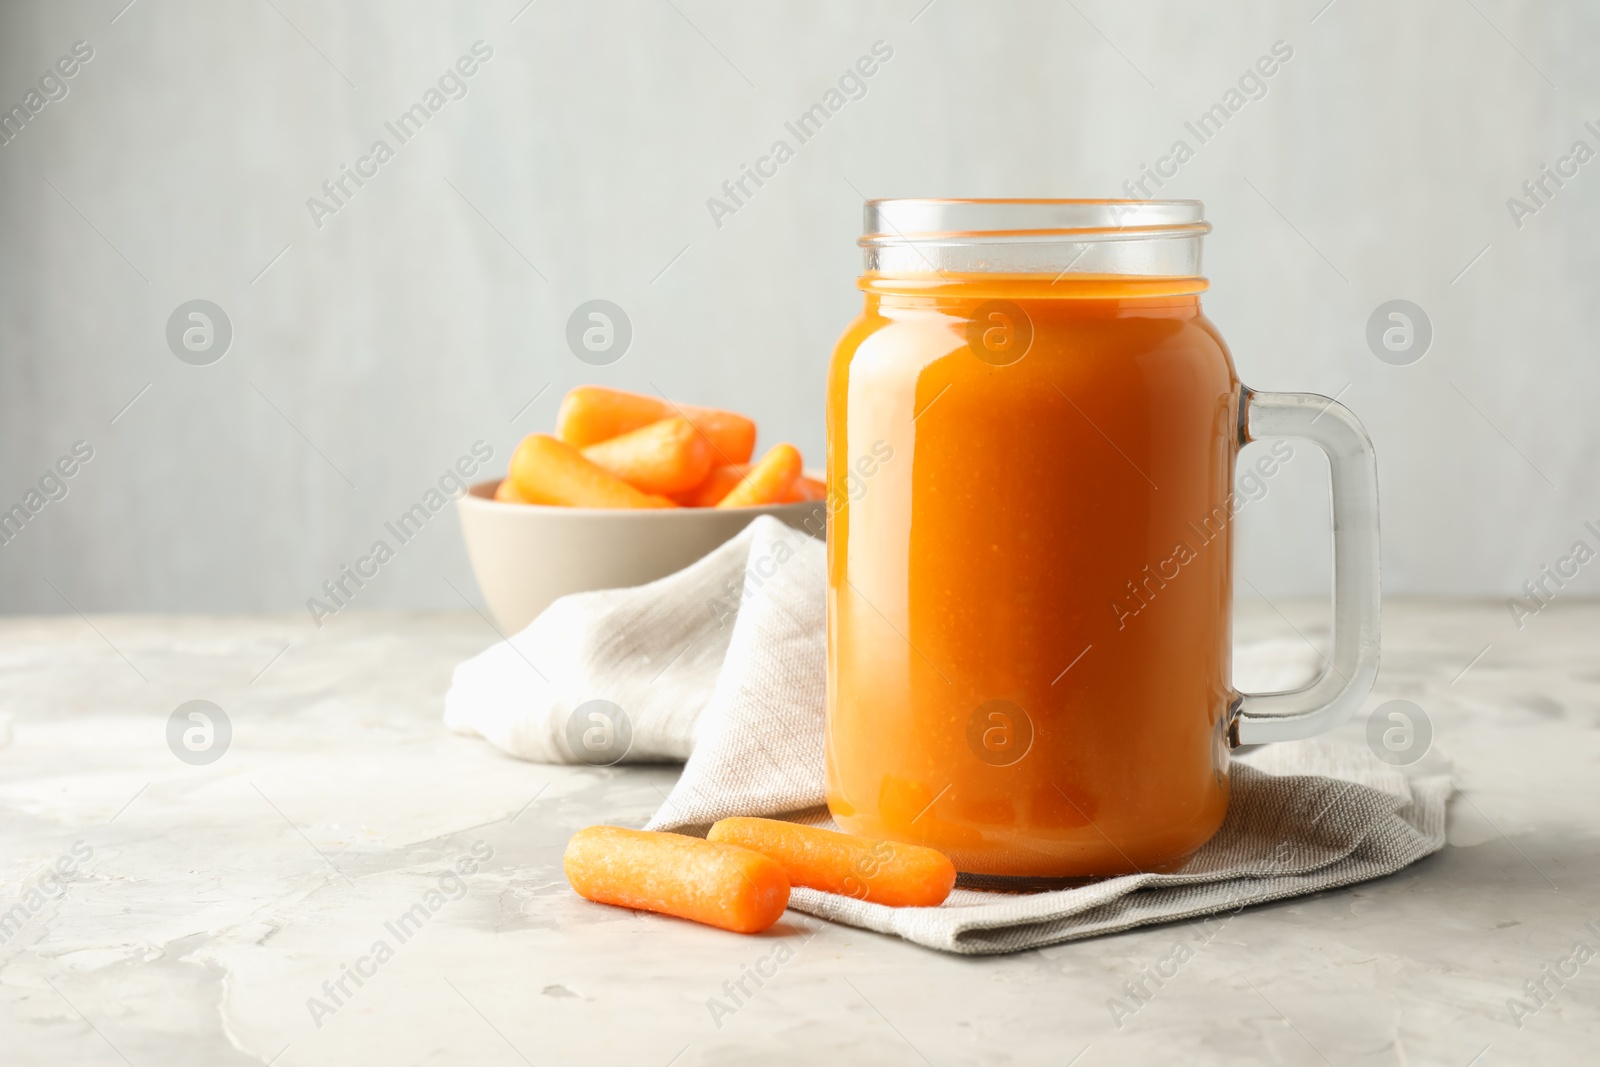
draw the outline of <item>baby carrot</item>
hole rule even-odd
[[[548,435],[535,433],[524,438],[512,456],[509,475],[517,492],[527,503],[595,508],[664,508],[677,507],[671,500],[642,492],[586,459],[582,454]]]
[[[709,507],[716,505],[749,472],[750,464],[736,464],[713,468],[703,481],[688,491],[673,495],[673,499],[684,506]]]
[[[951,860],[935,849],[903,843],[873,840],[839,832],[777,820],[738,817],[719,820],[707,835],[710,841],[742,846],[770,857],[782,865],[791,883],[891,906],[932,907],[943,903],[953,886],[957,875]]]
[[[824,500],[826,494],[826,484],[820,480],[801,475],[793,484],[783,499],[783,503],[807,502]]]
[[[689,490],[704,480],[711,468],[713,451],[705,437],[684,418],[673,416],[582,449],[582,456],[643,492],[665,495]]]
[[[575,447],[580,448],[629,432],[676,413],[667,402],[656,397],[595,386],[578,386],[567,393],[558,409],[555,433],[563,441]]]
[[[802,460],[799,451],[789,444],[781,443],[772,448],[716,506],[722,508],[755,506],[781,502],[801,473]]]
[[[712,446],[714,465],[749,463],[753,453],[757,431],[756,424],[745,416],[725,410],[682,405],[683,414],[705,437]]]
[[[571,837],[562,860],[566,876],[576,892],[591,901],[672,915],[742,933],[756,933],[771,926],[787,908],[790,886],[782,868],[776,860],[741,847],[682,835],[601,825],[580,830]]]
[[[493,495],[493,499],[498,502],[513,503],[530,503],[516,491],[515,483],[511,477],[507,476],[498,485]]]
[[[734,412],[673,403],[660,398],[597,386],[580,386],[571,390],[563,400],[556,417],[556,437],[577,448],[583,448],[674,416],[683,416],[703,434],[712,448],[712,466],[748,462],[753,452],[757,428],[753,421]]]

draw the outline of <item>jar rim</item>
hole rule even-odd
[[[857,242],[862,248],[907,243],[947,245],[972,242],[1053,241],[1116,241],[1198,237],[1210,232],[1202,201],[1191,199],[1153,200],[1021,198],[882,198],[865,201],[863,234]]]
[[[1199,278],[1202,240],[1211,229],[1200,200],[1060,199],[950,199],[900,198],[867,200],[864,206],[864,232],[857,242],[863,251],[866,274],[948,273],[1162,276]]]

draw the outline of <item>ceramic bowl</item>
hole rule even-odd
[[[456,501],[464,539],[477,583],[494,618],[507,636],[521,630],[554,600],[571,593],[644,584],[683,569],[739,533],[757,516],[769,515],[814,535],[824,530],[826,509],[821,501],[733,509],[691,508],[636,510],[590,509],[495,502],[492,498],[499,479],[474,485]]]

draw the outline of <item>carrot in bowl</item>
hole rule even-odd
[[[677,413],[670,404],[660,398],[596,386],[578,386],[569,391],[563,399],[556,416],[555,433],[563,441],[578,449],[631,431]]]
[[[680,505],[695,507],[713,507],[749,472],[750,464],[734,464],[712,468],[703,481],[688,491],[672,495]]]
[[[664,495],[683,492],[700,484],[711,470],[713,451],[705,437],[683,417],[673,416],[581,449],[582,456],[643,492]]]
[[[802,474],[794,482],[789,491],[783,499],[783,503],[809,502],[820,501],[826,498],[826,486],[824,482],[818,479],[811,478]]]
[[[712,447],[715,465],[740,464],[749,462],[754,450],[757,431],[756,424],[745,416],[719,409],[693,407],[685,405],[682,413],[706,438]]]
[[[799,451],[791,444],[780,443],[772,448],[716,506],[722,508],[757,506],[782,502],[801,473],[802,461]]]
[[[492,499],[498,502],[523,504],[530,503],[516,490],[515,481],[509,475],[501,480],[497,486]]]
[[[738,817],[719,820],[707,834],[710,841],[741,846],[768,856],[783,866],[790,883],[892,906],[933,907],[945,901],[955,882],[956,872],[951,860],[942,853],[923,846],[870,839],[816,827],[768,819]]]
[[[642,492],[593,463],[576,450],[548,435],[535,433],[524,438],[511,457],[509,478],[514,482],[516,492],[528,503],[595,508],[669,508],[678,506],[671,500]]]
[[[673,403],[660,398],[592,385],[573,388],[563,400],[556,417],[556,436],[576,448],[583,448],[638,429],[666,418],[682,416],[704,435],[712,450],[712,466],[749,462],[754,448],[757,427],[752,420],[731,411]]]
[[[573,889],[588,900],[671,915],[742,933],[756,933],[771,926],[787,908],[790,886],[782,867],[773,859],[741,847],[672,833],[633,830],[600,824],[576,832],[569,841],[563,859],[564,870]]]

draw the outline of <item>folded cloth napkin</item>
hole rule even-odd
[[[676,574],[637,588],[576,594],[560,599],[521,632],[457,667],[446,700],[445,723],[457,732],[478,734],[514,756],[535,761],[604,763],[686,759],[681,778],[646,828],[700,834],[723,816],[765,816],[830,826],[824,794],[825,555],[822,543],[765,516],[711,554]],[[1123,875],[1072,888],[1028,892],[965,875],[949,899],[938,908],[895,908],[804,888],[792,890],[791,908],[957,954],[988,954],[1022,950],[1161,922],[1235,912],[1244,906],[1333,888],[1390,874],[1442,847],[1450,781],[1444,776],[1410,778],[1357,749],[1311,741],[1268,746],[1233,761],[1230,809],[1221,830],[1178,873]]]

